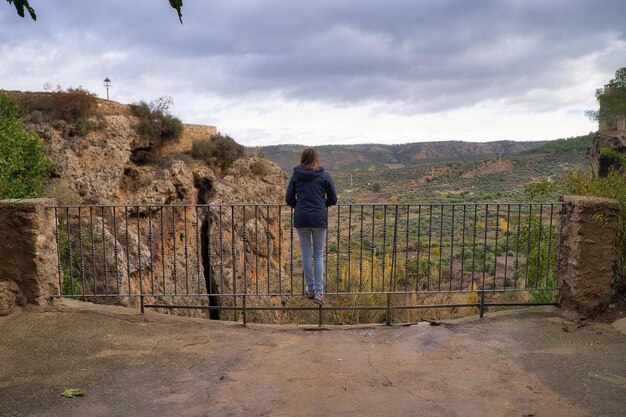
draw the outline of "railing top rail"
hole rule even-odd
[[[245,204],[237,203],[199,204],[193,204],[188,204],[100,204],[68,205],[50,205],[45,207],[49,209],[84,208],[130,208],[134,207],[141,208],[196,207],[257,207],[290,207],[286,204],[247,203]],[[508,206],[518,206],[541,205],[547,206],[552,205],[564,205],[564,202],[556,201],[549,201],[547,202],[474,202],[452,203],[440,202],[442,203],[424,202],[392,203],[340,203],[336,206],[347,207],[358,207],[362,206],[377,207],[387,207],[442,206]]]

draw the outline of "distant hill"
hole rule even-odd
[[[448,161],[463,161],[484,159],[492,157],[507,156],[531,150],[547,143],[546,141],[525,142],[507,141],[500,141],[480,143],[457,141],[442,141],[438,142],[426,142],[391,145],[375,144],[341,145],[328,145],[316,147],[319,153],[324,168],[333,170],[354,166],[385,166],[391,168],[399,168],[406,165]],[[299,162],[300,154],[307,147],[303,145],[276,145],[252,148],[251,151],[260,151],[284,170],[288,172]]]
[[[593,140],[593,132],[586,135],[578,136],[565,139],[559,139],[547,142],[540,146],[522,152],[522,154],[540,154],[557,153],[561,154],[572,153],[582,153],[587,154],[590,152]]]

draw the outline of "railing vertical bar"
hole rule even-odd
[[[118,257],[119,253],[118,244],[117,216],[116,212],[116,208],[114,205],[112,209],[113,223],[113,229],[114,251],[115,270],[116,284],[116,292],[119,296],[121,291],[120,288],[120,279]]]
[[[420,265],[421,258],[420,260],[421,249],[421,203],[418,207],[418,227],[417,234],[416,257],[416,277],[415,281],[416,285],[415,291],[418,292],[419,290],[419,285]]]
[[[493,289],[497,288],[496,280],[497,272],[497,257],[498,247],[499,227],[499,223],[500,217],[499,219],[500,204],[496,204],[495,230],[494,249],[494,261],[493,265],[494,269],[493,274]]]
[[[82,291],[82,295],[85,296],[85,275],[84,258],[83,239],[82,224],[81,207],[78,207],[78,217],[79,237],[80,259],[80,271]]]
[[[150,251],[150,291],[154,296],[154,250],[152,247],[154,243],[154,232],[152,226],[152,207],[148,207],[148,248]]]
[[[244,307],[245,305],[246,298],[248,286],[247,273],[247,260],[246,258],[248,237],[247,236],[247,225],[246,208],[245,204],[242,208],[242,220],[243,224],[242,231],[242,243],[243,247],[242,251],[243,263],[243,282],[244,288],[243,290],[244,296],[243,295]],[[247,317],[244,314],[244,323]]]
[[[486,269],[487,261],[487,251],[488,245],[487,241],[488,237],[488,230],[489,208],[489,204],[485,204],[484,236],[483,249],[483,261],[482,284],[482,289],[484,292],[485,288]]]
[[[547,242],[548,247],[547,250],[547,262],[546,269],[545,288],[548,289],[550,288],[549,283],[549,275],[551,271],[551,261],[552,237],[553,219],[554,209],[554,205],[550,204],[549,228],[548,229],[549,234]]]
[[[371,239],[370,245],[371,261],[371,266],[370,292],[374,292],[374,282],[375,258],[375,214],[376,206],[372,205],[372,216]]]
[[[360,229],[359,233],[360,245],[359,268],[359,292],[362,292],[363,274],[363,245],[364,229],[363,231],[364,223],[364,205],[360,205]]]
[[[444,206],[442,203],[440,211],[440,219],[439,242],[439,254],[438,277],[438,291],[441,291],[441,286],[443,271],[442,265],[443,249],[443,230],[444,210]]]
[[[138,278],[139,284],[140,304],[141,314],[144,314],[145,311],[144,304],[143,281],[142,276],[142,262],[141,239],[141,231],[140,222],[139,207],[135,207],[136,212],[135,212],[137,220],[137,243],[138,265]]]
[[[386,261],[387,227],[387,206],[386,203],[383,207],[383,226],[382,235],[383,239],[382,266],[382,272],[381,291],[385,291],[385,283]]]
[[[472,245],[472,250],[471,273],[471,284],[470,289],[475,291],[476,287],[476,281],[475,277],[476,267],[475,269],[476,263],[476,250],[477,230],[478,208],[477,204],[474,204],[473,228]]]
[[[404,292],[408,292],[408,282],[409,260],[409,245],[410,223],[410,206],[408,203],[406,206],[406,212],[405,235],[405,251],[404,274]]]
[[[224,281],[224,263],[223,254],[224,250],[223,241],[223,217],[222,219],[223,210],[221,204],[218,207],[218,217],[219,215],[218,223],[219,243],[220,265],[220,291],[225,292]]]
[[[432,240],[432,224],[433,210],[433,206],[429,204],[429,218],[428,241],[428,247],[427,280],[427,291],[430,291],[431,287],[430,284],[431,274]]]
[[[455,228],[454,230],[455,220],[455,205],[452,205],[451,210],[452,210],[451,215],[450,241],[450,249],[449,272],[449,291],[452,291],[453,273],[454,249],[454,236]]]
[[[387,292],[386,297],[386,325],[390,327],[392,319],[391,300],[391,294]]]
[[[70,295],[74,295],[74,289],[73,266],[73,257],[71,233],[71,222],[69,208],[66,208],[67,225],[68,245],[68,255],[69,261],[68,263],[69,273]],[[119,292],[119,280],[118,282],[118,294]],[[114,240],[117,242],[117,239]]]
[[[184,206],[183,208],[184,232],[183,237],[184,235],[184,248],[185,270],[185,285],[186,295],[189,295],[189,283],[188,262],[189,253],[188,246],[188,241],[187,237],[188,231],[188,223],[187,216],[188,206]]]
[[[543,204],[540,204],[539,212],[538,227],[538,236],[537,251],[537,255],[535,275],[535,289],[537,289],[539,285],[540,277],[540,273],[541,251],[541,246],[543,235]]]
[[[347,242],[348,247],[347,249],[348,253],[347,276],[348,283],[347,284],[347,288],[348,292],[351,292],[351,254],[352,250],[351,241],[352,217],[352,205],[349,206],[348,223],[348,244]]]
[[[208,294],[212,295],[216,293],[213,287],[212,259],[212,255],[213,249],[211,241],[211,231],[212,227],[211,220],[211,206],[206,206],[206,223],[207,221],[206,233],[207,257],[206,267],[208,271],[205,270],[205,286],[207,286]]]
[[[390,287],[392,287],[394,292],[396,291],[397,269],[397,259],[398,237],[398,204],[395,205],[394,222],[393,241],[392,245],[391,276],[392,283],[390,283]]]
[[[279,294],[283,294],[282,279],[282,240],[283,235],[282,228],[282,206],[278,205],[278,215],[277,219],[278,221],[278,276]]]
[[[289,217],[290,219],[290,223],[289,227],[290,233],[290,293],[294,295],[294,286],[293,277],[294,265],[293,261],[294,253],[294,248],[293,244],[294,240],[294,227],[293,223],[294,219],[293,217],[294,211],[293,213],[293,208],[290,207]],[[302,288],[302,294],[304,291],[304,285],[300,288]]]
[[[255,225],[255,252],[254,250],[255,256],[255,294],[259,296],[259,253],[258,230],[258,205],[254,205]]]
[[[464,268],[465,252],[466,220],[467,209],[466,204],[463,204],[463,213],[462,228],[461,251],[461,257],[460,280],[460,290],[463,290],[463,282],[465,273]]]
[[[130,240],[129,223],[128,210],[128,206],[124,206],[125,226],[126,255],[127,274],[128,286],[128,296],[130,301],[132,298],[131,296],[132,292],[131,282],[130,263]]]
[[[270,241],[271,237],[270,230],[270,209],[268,205],[266,208],[266,257],[267,255],[266,262],[267,284],[267,293],[269,296],[270,292],[270,271],[271,273],[270,264]]]
[[[162,293],[167,293],[166,285],[165,272],[165,235],[164,216],[163,211],[164,207],[160,206],[160,231],[161,245],[160,245],[162,273]]]
[[[105,208],[103,205],[101,208],[101,235],[102,243],[103,263],[104,283],[105,291],[105,295],[109,295],[108,275],[107,252],[106,240],[105,227]]]
[[[327,228],[327,231],[325,235],[325,259],[324,266],[325,270],[324,277],[324,289],[327,289],[326,283],[328,283],[328,287],[330,287],[329,266],[330,261],[329,256],[329,241],[330,229]],[[329,210],[326,206],[326,219],[330,218],[329,215]],[[304,267],[303,272],[304,274]]]
[[[197,287],[196,293],[199,294],[201,293],[201,264],[200,253],[202,249],[201,243],[200,232],[200,218],[199,207],[196,205],[194,210],[195,214],[195,225],[196,247],[196,278],[197,284],[196,289]]]
[[[507,285],[508,260],[509,245],[510,231],[510,224],[511,204],[507,204],[507,215],[506,220],[505,243],[504,252],[505,250],[504,270],[503,287],[506,291]]]
[[[525,283],[524,288],[528,288],[529,266],[531,255],[530,251],[531,251],[530,245],[531,243],[532,219],[532,204],[529,204],[528,223],[528,232],[526,250],[526,270]]]
[[[63,281],[62,278],[62,265],[60,247],[59,225],[58,214],[58,210],[56,206],[54,207],[55,227],[55,236],[57,256],[57,268],[59,287],[59,296],[62,296]]]
[[[231,250],[232,272],[232,279],[233,301],[233,306],[236,307],[237,305],[237,300],[236,296],[237,292],[236,277],[236,249],[235,228],[234,205],[231,205]],[[237,311],[235,308],[234,313],[234,320],[237,321]]]
[[[90,247],[91,255],[91,259],[93,274],[93,295],[97,295],[97,277],[96,260],[95,237],[93,215],[93,206],[89,206],[89,211],[90,236],[91,244],[91,249]]]
[[[340,225],[340,212],[341,206],[337,204],[337,215],[336,238],[336,242],[337,246],[336,251],[336,288],[336,292],[339,292],[340,274],[340,238],[341,234]]]
[[[173,264],[173,268],[174,290],[174,295],[178,295],[178,284],[177,263],[176,240],[177,240],[176,217],[176,206],[171,206],[172,218],[171,238],[173,245],[173,258],[172,256]]]
[[[518,212],[516,228],[516,246],[514,266],[514,289],[518,289],[517,284],[519,276],[519,252],[521,229],[521,212],[522,204],[518,204]]]

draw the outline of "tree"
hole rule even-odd
[[[46,156],[41,139],[34,134],[25,131],[19,118],[19,111],[17,106],[7,95],[0,93],[0,156],[0,198],[15,198],[34,197],[42,194],[42,183],[51,173],[57,169],[56,165]]]
[[[25,16],[25,10],[28,12],[32,20],[36,21],[36,14],[33,8],[29,4],[28,0],[7,0],[8,4],[13,4],[16,9],[18,15],[24,18]],[[169,5],[177,11],[180,22],[182,25],[182,12],[183,0],[169,0]]]
[[[597,121],[601,119],[605,120],[610,124],[614,122],[617,118],[626,114],[626,67],[622,67],[615,71],[615,76],[604,89],[597,89],[596,96],[599,106],[599,110],[586,110],[585,115],[592,120]]]
[[[609,82],[613,85],[618,88],[626,89],[626,67],[621,67],[623,68],[618,69],[615,74],[615,78]]]

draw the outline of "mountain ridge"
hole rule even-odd
[[[549,142],[547,141],[529,141],[521,142],[506,140],[487,142],[445,141],[421,142],[413,142],[402,144],[375,144],[324,145],[315,147],[319,153],[322,164],[326,169],[337,169],[354,165],[381,165],[400,168],[408,164],[415,164],[447,161],[454,160],[470,160],[509,155],[530,150]],[[293,144],[291,145],[273,145],[248,148],[254,152],[259,152],[263,154],[286,171],[290,171],[293,166],[297,165],[301,152],[308,146]]]

